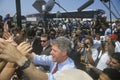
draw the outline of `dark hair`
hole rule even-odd
[[[47,37],[47,40],[50,40],[50,36],[47,34],[41,34],[41,37]]]
[[[87,36],[87,34],[85,38],[91,41],[89,42],[93,45],[94,44],[92,36]]]
[[[27,37],[32,36],[33,38],[36,34],[36,31],[33,29],[31,29],[27,31]]]
[[[55,36],[56,32],[54,29],[50,29],[49,33],[48,33],[49,35],[52,31],[53,32]]]
[[[120,62],[120,52],[117,52],[113,53],[111,57],[116,59],[118,62],[119,64]]]
[[[120,80],[120,72],[118,70],[110,68],[107,68],[103,70],[103,74],[104,72],[107,76],[108,74],[108,77],[112,80]]]

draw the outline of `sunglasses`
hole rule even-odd
[[[33,37],[29,37],[28,39],[33,39]]]
[[[41,42],[46,42],[48,40],[41,40]]]

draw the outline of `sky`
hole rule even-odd
[[[10,13],[11,17],[12,16],[16,13],[16,6],[15,1],[17,0],[0,0],[0,16],[1,14],[4,18],[6,14],[9,13]],[[70,11],[75,11],[81,6],[89,0],[54,0],[58,3],[65,9],[69,12]],[[29,14],[40,13],[32,6],[33,4],[36,0],[21,0],[21,14],[23,15],[27,15]],[[111,17],[110,16],[109,10],[102,4],[100,0],[94,0],[94,3],[89,6],[83,10],[94,10],[101,9],[105,10],[106,14],[107,14],[107,18]],[[119,3],[120,5],[120,0],[112,0],[110,1],[114,4],[111,4],[111,10],[116,14],[119,19],[120,17],[120,8]],[[52,10],[51,12],[58,12],[56,11],[64,12],[64,10],[62,10],[59,6],[55,5]],[[117,11],[118,9],[118,13],[116,13],[115,8],[114,10],[113,5],[116,9]],[[112,16],[112,19],[114,19],[114,16]],[[46,2],[49,0],[45,0]],[[107,5],[109,4],[107,3],[106,3]]]

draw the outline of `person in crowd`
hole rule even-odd
[[[63,36],[65,36],[70,40],[72,40],[71,34],[70,30],[66,30],[65,35]]]
[[[72,32],[71,35],[71,37],[72,49],[75,49],[75,44],[77,39],[76,34]]]
[[[83,51],[81,55],[81,59],[82,63],[87,64],[95,65],[95,61],[97,60],[98,54],[98,50],[97,49],[93,47],[93,38],[91,36],[87,36],[86,34],[83,44],[82,42],[83,46]],[[83,67],[83,71],[84,69],[88,74],[92,75],[92,71],[86,68],[85,70]]]
[[[109,27],[108,23],[104,23],[102,26],[102,28],[104,32],[104,36],[109,36],[112,32],[111,28]]]
[[[96,33],[93,41],[94,41],[94,47],[99,51],[100,50],[101,42],[101,38],[99,33]]]
[[[12,26],[11,27],[12,23],[12,20],[10,14],[9,13],[7,14],[6,15],[3,21],[4,22],[8,21],[7,22],[8,26],[8,30],[10,30]]]
[[[77,42],[76,49],[75,49],[73,54],[75,54],[71,56],[73,56],[73,58],[75,61],[76,65],[78,69],[85,70],[85,64],[84,66],[85,61],[84,54],[83,56],[85,49],[84,44],[82,43],[78,40]],[[76,59],[74,59],[74,58],[75,58]]]
[[[100,32],[101,25],[102,23],[102,19],[98,18],[96,19],[98,20],[96,20],[94,25],[93,28],[95,31],[95,33],[97,33],[104,34]]]
[[[115,45],[110,39],[109,41],[109,37],[108,39],[107,37],[105,41],[101,41],[101,48],[99,53],[99,57],[98,55],[95,67],[101,70],[102,70],[108,67],[109,66],[105,63],[109,60],[110,60],[110,55],[111,57],[112,53],[116,52],[114,50],[115,47],[113,46]]]
[[[103,70],[104,72],[104,69],[108,68],[115,69],[120,72],[120,53],[118,52],[116,52],[111,55],[111,59],[106,62],[106,64],[109,66],[107,67],[102,70],[99,69],[94,67],[95,66],[93,66],[89,64],[88,63],[87,68],[89,66],[90,69],[96,73],[96,79],[98,75],[99,76],[102,72]]]
[[[83,54],[85,58],[85,63],[89,63],[93,65],[95,65],[95,62],[98,56],[98,50],[97,49],[93,47],[93,38],[90,36],[86,36],[85,38],[84,45],[85,49],[85,53]]]
[[[118,37],[116,41],[115,42],[115,52],[120,52],[120,35],[118,35]]]
[[[50,36],[47,34],[42,34],[40,38],[41,45],[43,50],[42,51],[40,54],[43,55],[50,55],[51,47],[50,40]]]
[[[51,45],[53,41],[56,37],[56,31],[54,29],[50,29],[49,33],[47,34],[50,34],[50,43]]]
[[[120,71],[120,52],[116,52],[112,54],[110,61],[107,62],[107,63],[109,67],[117,70]]]
[[[81,30],[79,29],[74,32],[76,33],[73,33],[71,37],[73,39],[71,40],[73,44],[73,49],[76,50],[77,48],[77,43],[78,41],[82,42]]]
[[[47,34],[42,34],[40,38],[41,46],[42,46],[42,50],[40,54],[41,55],[45,55],[49,56],[52,49],[50,42],[50,36]],[[39,65],[35,65],[38,66],[42,71],[47,72],[49,71],[49,66]]]
[[[113,34],[117,35],[117,38],[115,42],[115,52],[120,52],[120,23],[118,23],[116,32]]]
[[[105,41],[101,41],[101,46],[99,54],[96,61],[95,62],[95,66],[93,67],[95,67],[101,71],[102,71],[106,68],[109,66],[105,63],[109,60],[110,60],[111,55],[114,53],[114,47],[115,49],[114,44],[113,45],[111,40],[108,39],[110,38],[106,38]],[[92,76],[94,77],[94,75],[96,79],[99,75],[97,74],[99,73],[94,72],[96,73]],[[91,71],[95,72],[94,71],[94,70],[91,69]],[[90,64],[89,63],[89,65],[90,65]],[[98,72],[99,72],[99,71],[98,70]],[[98,76],[97,77],[97,75],[98,75]]]
[[[37,54],[37,55],[47,55],[47,56],[50,55],[50,51],[51,51],[50,38],[49,35],[46,34],[41,34],[40,38],[39,37],[35,37],[35,33],[33,32],[33,30],[28,31],[28,34],[29,35],[28,37],[30,42],[32,43],[32,51],[31,52],[34,52],[35,54]],[[39,69],[45,72],[48,72],[49,71],[49,66],[46,66],[46,65],[35,65]],[[24,74],[20,71],[20,68],[18,68],[18,70],[16,70],[17,72],[17,75],[22,79],[21,77],[23,77],[23,78],[28,78],[26,76],[24,76]],[[31,42],[31,41],[33,41]],[[33,35],[34,35],[34,36]],[[32,42],[33,42],[33,43]],[[20,75],[21,74],[21,75]]]
[[[18,49],[10,43],[4,40],[5,39],[0,39],[0,54],[1,52],[0,57],[0,59],[3,59],[10,62],[16,63],[21,69],[29,78],[31,80],[55,80],[56,77],[61,71],[69,69],[75,69],[76,67],[72,59],[68,57],[68,55],[71,51],[71,44],[69,40],[67,38],[63,37],[57,37],[59,38],[55,39],[52,45],[52,50],[50,54],[52,55],[48,56],[42,55],[40,56],[35,54],[31,54],[31,57],[28,57],[31,58],[33,61],[33,63],[29,60],[29,59],[23,55],[22,55],[20,51],[18,51]],[[45,73],[40,70],[36,69],[36,68],[33,64],[34,63],[35,64],[42,64],[50,66],[50,73]],[[22,45],[19,49],[21,48],[22,50]],[[58,66],[58,70],[57,68],[56,66]],[[54,70],[57,69],[56,71]]]
[[[30,46],[31,45],[33,49],[32,48],[32,52],[34,52],[39,55],[40,55],[42,51],[42,47],[40,41],[40,37],[36,37],[36,31],[32,28],[28,30],[26,34],[27,35],[27,39],[26,40],[29,44],[30,42]]]
[[[120,78],[120,72],[118,70],[110,68],[105,68],[107,69],[104,69],[100,75],[98,80],[119,80]]]
[[[10,14],[9,13],[7,14],[6,15],[3,21],[5,22],[10,19]]]

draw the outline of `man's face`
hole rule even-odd
[[[55,38],[55,33],[51,31],[50,33],[50,37],[53,38]]]
[[[119,61],[115,60],[117,59],[111,58],[110,65],[111,68],[116,69],[120,69],[120,63],[117,62]]]
[[[41,37],[41,43],[42,47],[44,47],[49,45],[49,39],[48,41],[47,37]]]
[[[54,62],[58,62],[58,63],[62,62],[64,58],[66,55],[65,51],[61,51],[57,46],[58,45],[52,45],[52,49],[50,54],[52,55],[52,61]]]

